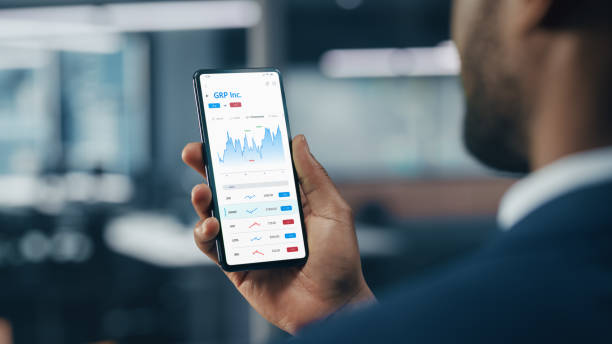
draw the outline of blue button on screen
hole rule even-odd
[[[288,205],[290,206],[282,206],[280,207],[281,211],[290,211],[292,210],[292,206]]]
[[[208,106],[210,108],[220,108],[220,103],[209,103]]]
[[[280,192],[279,195],[279,197],[289,197],[290,195],[290,193],[288,192]]]
[[[286,233],[285,236],[285,238],[296,238],[296,233]]]

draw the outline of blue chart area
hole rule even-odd
[[[246,132],[243,137],[237,138],[231,137],[229,132],[227,132],[227,139],[225,149],[222,153],[217,153],[219,161],[222,165],[235,167],[244,166],[250,166],[258,163],[273,164],[279,164],[284,162],[283,140],[279,125],[274,133],[268,128],[257,128],[264,130],[264,135],[260,142],[256,142],[252,135],[249,141],[249,136]]]

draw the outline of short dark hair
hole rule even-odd
[[[543,23],[547,27],[558,29],[604,29],[608,30],[612,29],[612,2],[608,0],[553,0],[548,14]]]

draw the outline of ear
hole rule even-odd
[[[542,25],[557,0],[508,0],[506,1],[509,17],[507,22],[511,27],[506,28],[511,32],[514,32],[520,34],[524,34],[533,31]]]

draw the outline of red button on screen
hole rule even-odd
[[[298,251],[298,247],[287,247],[287,252],[296,252]]]
[[[230,105],[230,107],[241,107],[241,102],[231,102]]]
[[[283,220],[283,225],[294,224],[294,220],[292,219],[287,219]]]

